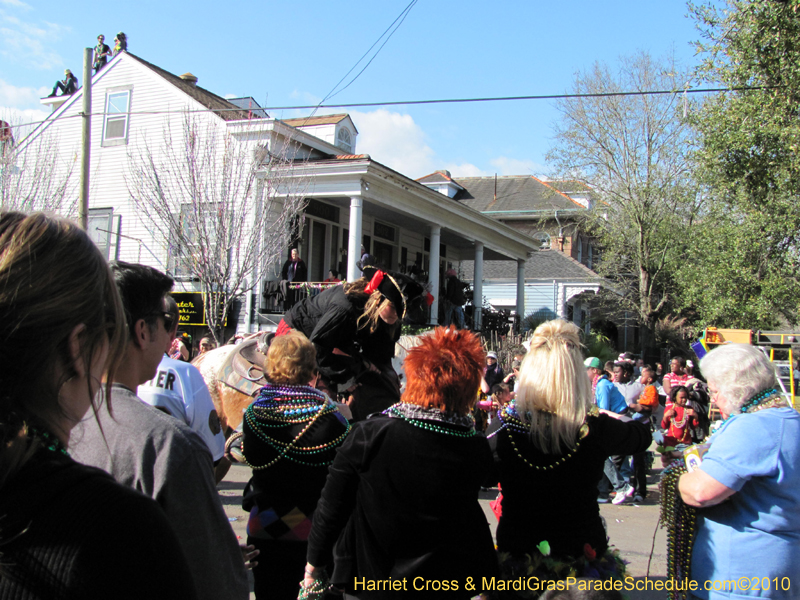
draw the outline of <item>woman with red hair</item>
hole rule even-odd
[[[315,598],[328,587],[328,582],[352,595],[377,598],[399,594],[389,587],[379,590],[360,588],[356,583],[383,580],[406,581],[406,592],[413,592],[412,581],[438,585],[430,591],[447,591],[450,598],[472,598],[476,592],[465,588],[468,576],[473,582],[496,574],[496,562],[490,530],[478,500],[479,490],[492,468],[492,457],[487,440],[476,433],[470,410],[476,398],[485,358],[479,339],[469,331],[439,328],[410,350],[405,362],[408,383],[400,402],[381,413],[357,424],[338,451],[313,519],[303,591],[304,597]]]

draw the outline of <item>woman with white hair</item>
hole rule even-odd
[[[699,468],[680,477],[678,489],[685,504],[702,508],[698,512],[697,531],[692,554],[691,577],[702,584],[693,594],[702,599],[758,597],[797,599],[800,582],[800,434],[800,416],[777,389],[778,383],[774,367],[760,350],[750,345],[730,344],[715,349],[701,360],[700,366],[707,379],[711,398],[715,400],[725,422],[710,439],[710,445]],[[704,589],[703,582],[748,579],[746,586],[719,591]]]
[[[553,320],[537,326],[521,367],[515,401],[498,414],[503,426],[491,440],[503,492],[502,511],[497,531],[497,542],[503,576],[510,579],[535,576],[542,580],[564,579],[568,574],[579,577],[618,578],[624,574],[624,564],[610,548],[597,503],[597,485],[603,475],[604,462],[611,455],[632,455],[646,450],[652,440],[649,429],[644,423],[620,419],[620,415],[599,412],[592,400],[591,382],[584,367],[578,327],[564,320]]]

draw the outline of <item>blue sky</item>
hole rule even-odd
[[[198,84],[220,95],[252,96],[264,106],[314,105],[326,95],[405,8],[410,0],[329,0],[237,2],[118,2],[0,0],[0,113],[30,120],[46,115],[38,101],[68,67],[80,75],[83,47],[94,46],[96,36],[102,32],[110,44],[118,30],[128,34],[130,51],[177,75],[189,71],[199,78]],[[538,1],[419,0],[390,40],[362,75],[333,100],[342,103],[551,94],[568,91],[576,72],[589,69],[596,60],[615,66],[618,57],[645,50],[658,57],[673,52],[685,67],[696,63],[692,41],[699,37],[684,2],[677,0]],[[551,127],[559,115],[547,100],[348,109],[320,109],[318,115],[349,111],[359,131],[357,150],[413,178],[447,167],[455,175],[524,174],[547,175],[545,156],[550,145]],[[273,116],[288,118],[308,114],[309,110],[270,111]]]

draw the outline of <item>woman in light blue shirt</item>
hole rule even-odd
[[[699,469],[683,475],[679,482],[680,495],[687,504],[698,507],[697,533],[692,554],[691,577],[699,586],[693,594],[702,599],[800,598],[800,416],[777,390],[778,383],[773,365],[757,347],[741,344],[730,344],[715,349],[702,359],[701,367],[707,378],[712,400],[716,402],[725,421],[710,440],[711,444]]]

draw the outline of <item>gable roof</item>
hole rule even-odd
[[[260,118],[254,112],[242,111],[239,107],[225,99],[201,87],[194,85],[167,71],[127,51],[126,54],[151,70],[204,106],[212,111],[223,120],[230,121],[246,120],[253,117]]]
[[[582,205],[554,187],[533,176],[504,176],[500,177],[471,177],[459,178],[454,180],[465,189],[456,194],[454,199],[481,212],[498,211],[521,212],[535,210],[550,210],[583,209]],[[497,190],[495,201],[495,181]]]
[[[525,263],[524,277],[527,282],[534,280],[602,280],[598,274],[581,263],[557,250],[541,250],[534,253]],[[485,280],[505,279],[515,281],[517,277],[517,264],[513,261],[484,261],[483,268],[483,275]],[[461,266],[465,280],[473,281],[474,277],[474,261],[461,261]]]

